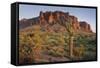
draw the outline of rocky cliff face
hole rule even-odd
[[[21,25],[18,27],[23,28],[24,28],[34,25],[40,25],[42,28],[52,32],[52,31],[59,32],[60,31],[61,32],[66,31],[65,27],[64,26],[69,17],[72,19],[72,25],[75,32],[80,31],[88,32],[92,32],[90,25],[86,22],[84,21],[79,22],[77,17],[71,15],[67,12],[56,11],[54,12],[49,11],[47,12],[43,12],[41,11],[38,17],[30,19],[26,19],[19,21],[19,25]]]
[[[88,22],[82,21],[78,23],[80,23],[80,30],[87,32],[92,32],[90,25],[91,24],[86,23]]]

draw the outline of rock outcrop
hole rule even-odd
[[[42,28],[52,32],[52,31],[59,32],[60,31],[61,32],[66,31],[65,27],[64,26],[66,22],[67,22],[69,17],[70,17],[72,21],[72,25],[75,32],[80,31],[88,32],[92,32],[90,24],[86,23],[88,22],[83,21],[79,22],[77,17],[74,16],[69,14],[69,12],[64,12],[58,11],[50,12],[52,11],[43,12],[41,11],[38,17],[29,19],[21,20],[19,22],[20,28],[24,28],[34,25],[40,25]]]
[[[87,32],[92,32],[90,25],[91,24],[86,23],[88,22],[82,21],[80,23],[80,30]]]

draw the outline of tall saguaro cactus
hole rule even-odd
[[[68,19],[66,23],[65,22],[65,27],[68,33],[69,37],[69,54],[72,59],[73,56],[73,44],[74,34],[73,30],[74,32],[72,24],[72,20],[69,16]]]

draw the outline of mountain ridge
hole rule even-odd
[[[61,31],[60,32],[66,31],[65,27],[62,25],[65,25],[65,23],[68,19],[69,16],[72,20],[72,25],[75,32],[81,31],[91,33],[93,32],[91,28],[90,24],[89,24],[85,21],[78,21],[78,18],[76,16],[72,15],[69,14],[69,12],[55,11],[54,12],[50,11],[43,12],[41,11],[39,15],[40,16],[38,16],[34,18],[27,19],[23,19],[19,20],[19,28],[21,29],[25,29],[23,28],[29,27],[35,25],[39,25],[44,29],[48,30],[50,32],[55,31],[53,32],[57,31]]]

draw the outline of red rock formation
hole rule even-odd
[[[66,12],[57,11],[53,12],[50,11],[44,12],[41,11],[39,17],[30,19],[23,21],[22,20],[19,22],[22,22],[20,26],[20,27],[26,24],[28,27],[28,23],[29,24],[33,25],[37,23],[38,24],[43,28],[47,29],[47,30],[52,32],[53,31],[57,31],[55,32],[59,31],[57,32],[62,31],[60,32],[66,31],[65,27],[64,26],[69,17],[72,19],[72,25],[75,32],[82,31],[88,32],[92,32],[90,25],[86,22],[84,21],[79,22],[77,17],[74,16],[69,14],[69,12],[66,13]]]
[[[90,25],[86,22],[85,21],[81,21],[80,24],[80,30],[87,32],[92,32]]]
[[[70,16],[72,20],[72,26],[73,24],[74,31],[78,31],[80,29],[80,25],[77,19],[78,18],[74,16]]]

